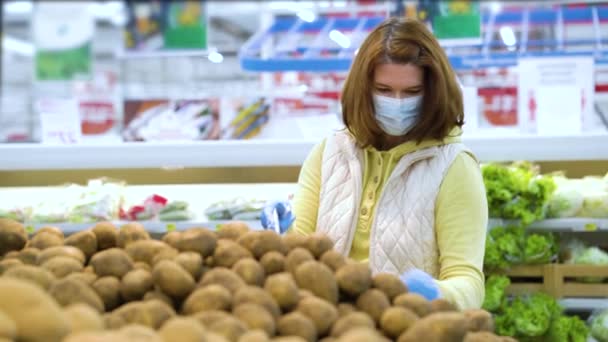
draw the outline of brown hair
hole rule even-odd
[[[399,18],[391,18],[386,20],[371,32],[360,47],[352,65],[344,86],[341,99],[343,120],[347,128],[361,147],[373,146],[378,148],[382,143],[382,137],[385,135],[375,120],[372,94],[374,73],[376,66],[382,63],[413,64],[422,68],[424,77],[423,96],[420,119],[410,131],[403,138],[420,142],[427,139],[444,139],[455,126],[461,127],[464,122],[464,115],[462,95],[455,74],[450,65],[447,57],[439,43],[422,22],[413,19]]]

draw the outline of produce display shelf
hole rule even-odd
[[[566,311],[573,311],[586,312],[596,310],[603,310],[608,309],[608,298],[564,298],[559,301]]]
[[[138,221],[138,223],[142,224],[150,234],[163,234],[172,230],[181,231],[196,227],[208,228],[214,230],[217,226],[230,221],[224,220],[210,220],[197,222],[191,221],[181,221],[177,222],[163,221]],[[33,224],[26,224],[26,226],[33,228],[34,232],[43,227],[48,226],[56,227],[63,231],[67,235],[91,228],[96,223],[35,223]],[[263,229],[259,221],[244,221],[252,230],[259,230]],[[114,221],[111,223],[118,227],[131,222],[129,221]]]
[[[608,218],[558,218],[554,219],[548,219],[535,222],[530,225],[528,229],[533,230],[537,230],[559,232],[581,232],[604,231],[608,231]],[[514,221],[498,219],[490,219],[488,225],[490,229],[499,226],[505,226],[516,223]]]
[[[0,171],[19,170],[88,169],[145,168],[212,167],[297,166],[301,165],[318,140],[289,140],[262,139],[242,141],[236,140],[173,142],[113,142],[93,144],[58,145],[47,145],[32,143],[0,144]],[[602,160],[608,160],[608,133],[587,133],[579,135],[546,136],[526,135],[518,135],[498,137],[476,136],[464,136],[463,140],[481,162],[505,162],[519,160],[543,161]]]
[[[602,34],[604,24],[608,22],[608,5],[590,5],[576,8],[563,6],[508,9],[497,11],[487,10],[482,13],[482,44],[461,46],[457,49],[447,49],[447,54],[454,68],[461,70],[466,70],[479,68],[515,66],[520,57],[593,56],[597,64],[608,64],[608,50],[604,47],[608,42],[608,37]],[[367,17],[335,17],[323,15],[307,19],[295,16],[276,18],[273,24],[258,32],[240,49],[239,56],[242,68],[247,71],[264,72],[298,71],[307,72],[344,72],[348,70],[358,48],[367,34],[385,18],[381,16]],[[567,34],[569,26],[580,26],[587,25],[589,38],[584,39],[574,38]],[[555,34],[554,38],[535,39],[535,33],[530,30],[540,26],[554,28]],[[519,39],[508,46],[499,37],[504,27],[512,28],[514,36]]]

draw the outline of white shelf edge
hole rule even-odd
[[[528,229],[538,231],[565,232],[583,232],[604,231],[608,231],[608,218],[581,218],[575,217],[573,218],[565,218],[547,219],[535,222],[526,228]],[[488,223],[488,228],[491,229],[498,226],[504,226],[515,223],[513,222],[515,221],[491,218]]]
[[[598,309],[605,310],[603,309],[608,309],[608,298],[563,298],[558,301],[564,308],[565,310],[576,311],[590,311]]]
[[[276,166],[300,166],[312,148],[319,140],[251,140],[243,141],[233,140],[211,141],[120,143],[65,145],[17,144],[0,144],[0,171],[17,170],[103,169],[132,168],[227,167]],[[588,134],[579,136],[546,137],[534,136],[517,136],[496,138],[484,137],[465,137],[464,141],[481,162],[505,162],[519,160],[542,161],[595,160],[608,160],[608,134]]]

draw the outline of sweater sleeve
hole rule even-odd
[[[483,265],[488,218],[488,209],[485,189],[479,166],[473,157],[466,153],[462,153],[454,161],[445,177],[436,200],[435,217],[436,232],[439,251],[440,272],[438,282],[440,290],[444,298],[453,303],[460,309],[475,308],[481,307],[485,295]]]
[[[319,203],[321,176],[321,171],[322,157],[325,145],[325,140],[314,147],[303,164],[299,177],[297,190],[294,199],[294,209],[296,220],[290,230],[300,234],[309,235],[315,232],[317,223],[317,218]]]

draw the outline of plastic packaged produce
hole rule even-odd
[[[568,179],[564,177],[554,177],[554,180],[557,186],[557,190],[553,194],[550,199],[547,206],[547,217],[554,218],[562,218],[579,216],[583,206],[584,198],[581,186],[581,180],[575,179]]]
[[[566,263],[587,265],[608,266],[608,253],[595,246],[590,247],[577,240],[573,240],[567,245],[565,255]],[[603,282],[606,278],[598,277],[583,277],[578,279],[583,282],[596,283]]]
[[[588,322],[590,329],[590,335],[594,338],[599,342],[608,342],[608,309],[598,311],[594,312],[589,318]]]
[[[489,270],[498,270],[505,269],[513,265],[526,264],[543,264],[552,262],[557,258],[558,250],[555,238],[551,233],[532,233],[526,232],[525,228],[517,226],[509,226],[507,227],[496,227],[491,230],[487,237],[484,262],[484,267]]]
[[[264,200],[246,200],[242,198],[237,198],[230,201],[223,201],[215,203],[205,210],[205,215],[212,220],[239,220],[243,221],[256,220],[260,220],[261,212],[267,202]]]
[[[120,210],[124,201],[124,194],[125,183],[106,179],[93,179],[88,182],[86,187],[81,187],[80,194],[70,210],[68,220],[71,222],[89,222],[108,221],[118,219]]]

